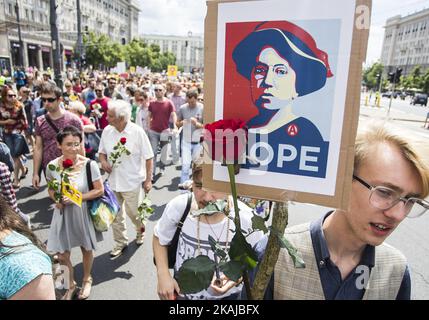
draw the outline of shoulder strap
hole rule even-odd
[[[179,223],[178,224],[177,228],[176,233],[180,233],[181,229],[186,218],[190,211],[190,209],[192,201],[192,192],[188,193],[187,204],[184,212]]]
[[[57,126],[53,123],[51,118],[50,118],[48,114],[45,114],[45,118],[49,125],[53,128],[56,133],[58,133],[60,131]]]
[[[86,164],[86,169],[87,179],[89,191],[91,191],[93,188],[92,178],[91,169],[91,160],[88,160]]]

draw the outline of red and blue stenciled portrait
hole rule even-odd
[[[329,146],[329,134],[323,136],[314,120],[318,117],[326,117],[327,112],[324,108],[322,100],[319,104],[311,100],[311,118],[299,111],[306,102],[305,96],[319,94],[334,77],[329,62],[329,53],[318,47],[316,39],[308,32],[296,24],[286,21],[267,21],[265,22],[235,22],[226,24],[225,54],[224,105],[223,114],[224,118],[240,118],[247,123],[249,129],[248,158],[242,168],[303,176],[325,178],[327,166]],[[331,90],[325,93],[332,95]]]

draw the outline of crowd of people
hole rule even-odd
[[[220,285],[214,278],[208,289],[192,295],[182,294],[176,278],[177,272],[185,260],[203,254],[214,256],[207,236],[215,238],[219,245],[228,250],[236,229],[231,222],[236,213],[193,216],[187,213],[203,208],[212,201],[223,198],[232,208],[230,195],[202,189],[202,170],[200,157],[202,149],[202,132],[204,125],[204,96],[202,80],[179,77],[172,81],[162,74],[111,74],[93,71],[84,75],[69,70],[62,89],[50,79],[50,74],[17,76],[14,83],[5,83],[1,89],[0,110],[1,143],[0,151],[0,299],[55,299],[52,263],[55,259],[68,270],[68,285],[61,299],[87,299],[91,293],[94,252],[104,235],[96,230],[88,213],[87,202],[104,194],[105,175],[121,209],[112,224],[114,246],[110,252],[112,259],[120,256],[129,243],[125,220],[129,217],[136,232],[136,245],[143,244],[146,229],[145,224],[138,216],[138,206],[170,162],[181,165],[180,183],[176,186],[183,193],[169,201],[154,230],[153,247],[158,279],[158,294],[161,299],[243,299],[243,285],[222,276]],[[359,134],[357,140],[350,210],[346,211],[333,210],[313,223],[287,229],[285,235],[303,254],[307,269],[295,269],[287,251],[282,249],[266,294],[268,299],[410,299],[410,281],[409,268],[403,254],[383,242],[408,214],[422,215],[429,208],[426,199],[429,193],[429,168],[420,149],[387,128],[374,126]],[[59,202],[54,189],[49,188],[48,193],[55,205],[46,245],[42,244],[31,230],[31,221],[17,206],[16,193],[27,174],[30,154],[33,161],[32,187],[39,191],[44,176],[46,181],[62,180],[66,160],[71,161],[68,172],[69,180],[81,194],[83,204],[79,205],[62,196]],[[80,290],[76,281],[70,256],[71,249],[81,247],[83,263],[83,275]],[[173,276],[169,273],[167,247],[172,240],[180,223],[181,229]],[[356,288],[356,268],[363,265],[370,268],[374,286],[367,288]],[[263,258],[267,238],[260,232],[254,232],[248,241]],[[239,201],[242,228],[250,228],[253,211],[246,203]],[[119,165],[112,162],[119,144],[123,144],[128,152]]]

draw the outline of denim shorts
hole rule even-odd
[[[4,133],[3,135],[5,144],[9,147],[12,158],[16,158],[24,154],[24,155],[30,153],[28,145],[25,138],[22,134],[8,134]]]

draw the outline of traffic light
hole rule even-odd
[[[393,72],[389,72],[388,75],[388,79],[390,83],[393,83],[395,80],[395,73]]]
[[[402,68],[397,68],[395,74],[395,82],[396,84],[400,83],[400,78],[402,74]]]
[[[121,44],[124,45],[126,44],[126,39],[125,38],[121,38]]]

